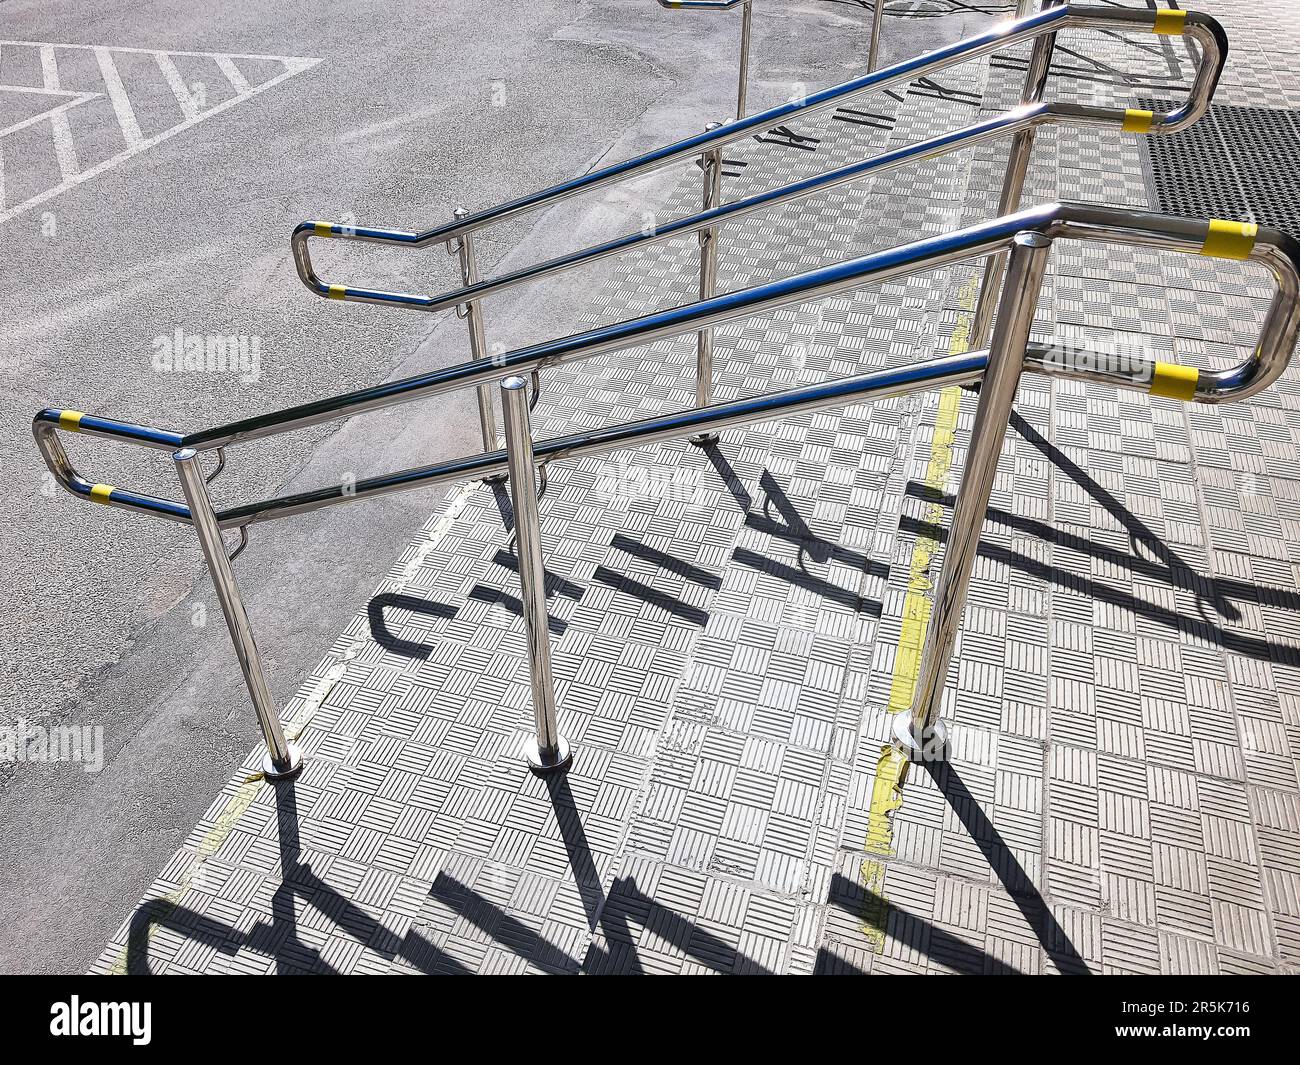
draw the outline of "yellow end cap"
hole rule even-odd
[[[80,421],[84,416],[83,412],[72,410],[61,410],[59,417],[59,427],[64,430],[78,433]]]
[[[345,286],[337,285],[330,285],[328,292],[328,298],[332,299],[341,300],[345,298],[347,290]]]
[[[1157,34],[1176,36],[1182,35],[1185,31],[1186,12],[1182,10],[1165,8],[1156,10],[1153,32]]]
[[[332,236],[332,224],[328,222],[318,221],[312,223],[315,234],[319,236]]]
[[[1258,226],[1253,223],[1245,223],[1216,219],[1209,222],[1207,234],[1199,254],[1212,257],[1239,260],[1244,260],[1250,257],[1258,232]]]
[[[1199,369],[1161,361],[1156,361],[1149,390],[1150,394],[1186,401],[1193,400],[1199,376]]]
[[[110,501],[111,495],[115,488],[110,484],[99,483],[92,486],[89,494],[89,498],[100,503],[106,503]]]
[[[1152,111],[1139,109],[1127,109],[1124,114],[1122,126],[1122,131],[1129,133],[1148,133],[1152,127],[1154,115]]]

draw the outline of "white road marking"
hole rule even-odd
[[[94,49],[96,58],[112,105],[128,149],[133,149],[143,141],[143,134],[136,120],[125,89],[109,49],[103,47]]]
[[[43,45],[40,49],[40,56],[44,88],[50,91],[60,91],[59,79],[53,45]]]
[[[152,55],[164,50],[168,55],[214,59],[217,55],[224,55],[232,59],[267,60],[292,64],[304,62],[314,66],[322,60],[265,54],[249,53],[218,53],[169,49],[153,49],[125,46],[111,46],[50,42],[25,41],[0,39],[0,47],[9,45],[39,48],[48,45],[55,48],[88,50],[96,51],[106,47],[111,51],[124,53]]]
[[[10,134],[47,120],[56,113],[68,110],[89,100],[101,97],[99,93],[76,93],[68,92],[50,93],[40,90],[0,85],[0,91],[15,91],[69,97],[67,101],[48,110],[14,123],[0,130],[0,139]]]
[[[220,69],[237,93],[243,94],[250,91],[249,83],[237,67],[230,56],[220,55],[215,57],[215,61]]]
[[[66,181],[75,177],[81,169],[74,145],[66,108],[61,108],[49,114],[57,161],[59,165],[62,178]]]
[[[74,146],[66,106],[48,111],[56,155],[62,178],[66,180],[75,176],[81,169]],[[44,90],[48,92],[60,92],[61,88],[54,46],[45,45],[40,48],[40,57]]]
[[[0,91],[9,91],[29,94],[74,97],[94,98],[103,95],[99,93],[80,92],[58,89],[50,89],[43,87],[24,86],[4,84],[0,84]]]
[[[0,85],[0,92],[11,91],[66,98],[49,110],[0,129],[0,149],[4,137],[41,122],[49,121],[62,178],[59,184],[12,206],[5,207],[3,160],[0,156],[0,224],[57,196],[241,102],[257,96],[293,76],[319,65],[320,59],[247,53],[214,53],[48,42],[0,40],[0,55],[18,48],[36,48],[40,56],[43,87]],[[127,148],[86,170],[81,170],[66,112],[86,101],[104,97],[104,93],[63,91],[57,68],[57,50],[65,48],[93,51]],[[184,120],[153,136],[145,136],[136,119],[129,97],[112,57],[115,52],[154,56],[161,74],[175,94]],[[172,60],[175,55],[212,60],[238,94],[204,111]],[[234,61],[244,59],[282,63],[283,72],[253,87]]]
[[[171,88],[184,115],[187,120],[193,120],[198,116],[201,110],[184,79],[171,58],[165,53],[160,52],[155,57],[161,71]]]

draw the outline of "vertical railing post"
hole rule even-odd
[[[1035,137],[1035,128],[1031,126],[1016,133],[1012,140],[997,213],[1001,216],[1015,212],[1020,206]],[[969,334],[969,345],[973,350],[983,347],[987,339],[1005,262],[1005,253],[1000,252],[986,259],[978,299]],[[1036,38],[1030,55],[1022,95],[1022,103],[1037,103],[1043,98],[1057,35],[1049,33]],[[1028,13],[1026,7],[1032,7],[1034,0],[1021,0],[1020,15]],[[1043,0],[1042,7],[1056,6],[1065,0]]]
[[[960,625],[984,521],[1038,303],[1051,240],[1038,232],[1024,232],[1015,236],[990,350],[988,368],[981,384],[975,421],[936,589],[930,623],[923,646],[920,671],[910,714],[898,714],[894,723],[894,740],[915,761],[941,758],[947,736],[939,716],[947,673]]]
[[[713,403],[713,330],[709,327],[700,330],[697,335],[696,382],[696,407],[704,407]],[[700,260],[699,299],[705,300],[715,296],[718,270],[718,227],[712,226],[699,232]],[[702,153],[700,161],[703,177],[702,210],[707,211],[719,206],[722,200],[722,180],[723,160],[721,147]],[[703,433],[689,438],[694,444],[703,445],[716,442],[720,437],[715,433]],[[719,123],[710,123],[705,127],[706,132],[719,128]]]
[[[487,349],[481,301],[473,299],[463,306],[463,312],[459,307],[456,312],[467,321],[472,359],[479,360],[486,357]],[[476,390],[483,450],[494,451],[498,447],[490,384],[479,385]],[[476,284],[480,281],[473,233],[465,233],[455,239],[461,268],[463,285],[468,286]],[[454,210],[453,217],[458,222],[470,213],[462,206]]]
[[[301,769],[303,762],[300,750],[286,739],[264,671],[249,619],[241,598],[200,464],[200,453],[190,447],[174,452],[173,459],[190,513],[241,668],[266,746],[262,767],[265,777],[273,780],[291,777]]]
[[[554,683],[551,665],[549,623],[545,592],[545,573],[541,545],[535,462],[532,446],[527,384],[525,377],[511,375],[500,383],[517,556],[521,587],[521,604],[528,650],[531,688],[535,722],[535,737],[527,743],[525,754],[534,772],[545,773],[567,769],[572,757],[568,743],[558,731]]]
[[[869,46],[867,69],[868,74],[876,70],[878,58],[879,44],[885,0],[873,0],[871,36]]]
[[[743,4],[740,46],[736,117],[738,121],[746,115],[747,84],[752,27],[752,12],[754,0],[748,0]]]

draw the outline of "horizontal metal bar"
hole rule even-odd
[[[278,434],[567,362],[647,344],[903,276],[1000,251],[1021,231],[1031,230],[1053,237],[1065,237],[1199,254],[1214,253],[1215,223],[1080,204],[1052,204],[787,278],[517,350],[489,361],[477,360],[184,436],[181,445],[205,451]],[[1228,255],[1261,263],[1272,272],[1278,286],[1255,352],[1239,366],[1223,371],[1199,373],[1187,399],[1210,403],[1246,398],[1269,386],[1285,370],[1300,330],[1300,244],[1280,232],[1236,225],[1243,233],[1227,243]],[[77,474],[53,435],[65,412],[49,409],[38,414],[33,424],[38,446],[55,477],[68,491],[113,505],[188,521],[188,513],[174,502],[91,484]],[[164,430],[129,426],[138,443]],[[1135,388],[1135,382],[1112,377],[1112,383]],[[1089,376],[1064,368],[1065,376]],[[472,475],[471,466],[462,466],[461,475]]]
[[[914,163],[1058,119],[1057,105],[1041,104],[1026,108],[1018,108],[993,118],[867,159],[666,223],[648,232],[639,231],[436,296],[424,296],[351,288],[340,298],[347,301],[383,305],[400,305],[427,312],[435,312],[509,290],[518,286],[569,269],[584,266],[615,255],[704,231],[725,223],[734,222],[755,213]],[[1093,116],[1082,116],[1077,124],[1093,124]],[[1111,112],[1115,125],[1122,117],[1122,112]]]
[[[291,242],[297,274],[309,290],[322,297],[377,303],[396,303],[427,310],[417,295],[355,289],[366,297],[349,296],[350,286],[322,282],[313,267],[307,242],[314,237],[413,247],[446,242],[487,225],[681,161],[780,124],[797,115],[806,116],[861,94],[881,89],[955,64],[988,55],[1013,43],[1076,26],[1104,29],[1154,28],[1157,13],[1150,10],[1064,5],[995,26],[991,30],[836,86],[656,149],[637,157],[423,232],[318,222],[302,222],[294,231]],[[1178,112],[1155,117],[1150,131],[1183,129],[1203,110],[1218,79],[1227,49],[1226,38],[1220,25],[1211,17],[1188,11],[1185,33],[1198,41],[1202,51],[1188,102]]]
[[[578,458],[628,447],[639,447],[698,434],[719,432],[731,428],[823,408],[891,397],[925,389],[973,383],[981,377],[987,364],[986,351],[944,357],[783,392],[756,396],[534,442],[533,451],[539,463]],[[436,484],[493,476],[507,471],[507,452],[503,450],[406,470],[383,476],[263,501],[219,512],[218,520],[225,529],[317,510],[329,505]]]
[[[786,278],[506,353],[484,363],[467,363],[300,406],[271,415],[253,418],[185,436],[185,445],[205,449],[247,441],[337,418],[341,412],[358,413],[380,409],[420,396],[433,395],[563,363],[644,344],[845,291],[870,282],[883,281],[922,268],[935,268],[1004,247],[1019,229],[1047,224],[1055,216],[1056,204],[966,228],[955,233],[933,237]]]
[[[172,452],[181,446],[183,435],[176,432],[86,414],[72,410],[51,408],[40,411],[35,417],[36,422],[50,427],[93,437],[120,440]]]

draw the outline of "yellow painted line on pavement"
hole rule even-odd
[[[926,506],[922,528],[915,540],[909,568],[908,586],[904,601],[902,624],[887,709],[891,714],[910,710],[919,674],[921,653],[930,618],[933,587],[931,567],[939,546],[935,533],[942,525],[943,506],[932,499]],[[931,496],[944,494],[953,460],[953,451],[961,393],[959,385],[941,390],[924,483]],[[960,289],[961,308],[949,347],[950,356],[968,352],[978,283],[973,277]]]
[[[251,805],[263,781],[263,775],[259,772],[246,778],[218,815],[212,826],[199,842],[194,855],[174,888],[162,895],[156,902],[161,904],[159,913],[154,915],[144,930],[143,942],[133,945],[129,943],[120,951],[107,975],[127,975],[128,957],[132,950],[142,951],[147,958],[149,942],[157,925],[164,922],[177,909],[181,898],[199,876],[206,861],[217,852],[241,817]]]
[[[889,908],[888,899],[884,892],[885,866],[883,859],[894,856],[892,816],[903,803],[902,790],[908,767],[907,758],[890,743],[881,747],[868,815],[868,828],[865,849],[868,855],[861,864],[859,873],[865,896],[859,926],[873,952],[880,955],[884,950]]]
[[[893,856],[893,817],[902,805],[908,759],[891,743],[881,747],[868,812],[868,827],[864,850],[868,856],[861,863],[859,875],[865,898],[858,922],[871,950],[878,955],[884,951],[889,910],[888,899],[884,892],[885,859]],[[931,616],[933,583],[931,568],[940,543],[934,533],[942,526],[943,507],[932,499],[926,506],[922,528],[914,542],[887,710],[891,714],[910,711],[920,671],[921,655]],[[944,494],[951,469],[961,394],[959,385],[941,390],[924,482],[932,497]],[[959,289],[959,313],[949,345],[950,356],[968,352],[979,281],[973,276]]]

